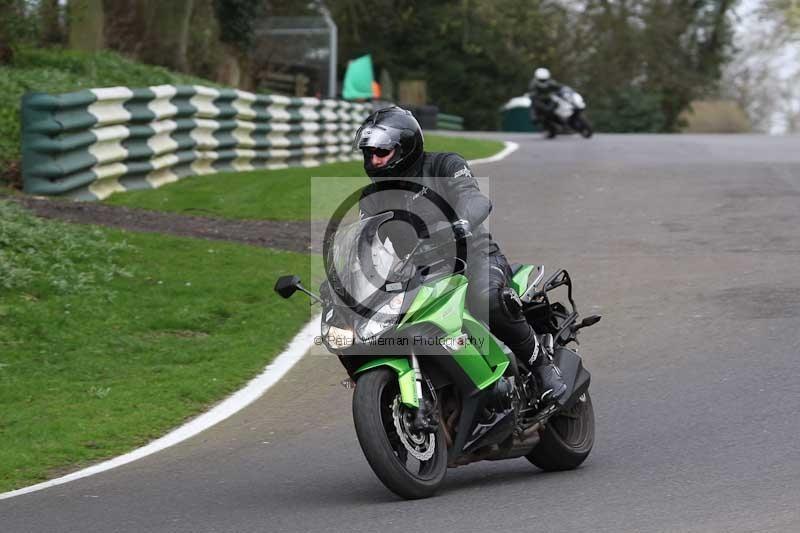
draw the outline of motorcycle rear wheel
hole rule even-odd
[[[545,471],[557,471],[570,470],[576,468],[585,461],[592,449],[594,442],[594,414],[591,398],[587,390],[584,395],[569,412],[557,415],[550,419],[546,426],[540,442],[526,457],[533,464]]]
[[[417,499],[432,496],[442,484],[447,470],[447,451],[443,428],[439,426],[432,440],[433,453],[429,460],[419,460],[410,453],[397,431],[395,423],[395,409],[399,401],[399,388],[396,372],[384,367],[372,370],[358,377],[353,399],[353,417],[358,440],[366,459],[377,476],[389,490],[406,499]],[[420,434],[405,433],[405,442],[420,442]]]

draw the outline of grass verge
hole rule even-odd
[[[28,485],[92,462],[123,453],[152,440],[241,386],[280,351],[309,316],[307,299],[280,300],[271,289],[277,275],[291,271],[307,278],[309,256],[224,243],[69,225],[41,220],[1,202],[5,230],[0,231],[0,259],[6,284],[0,287],[0,446],[0,492]],[[60,238],[46,247],[39,245],[55,234]]]
[[[114,195],[107,199],[107,203],[155,210],[229,218],[248,219],[307,220],[310,214],[311,177],[348,177],[365,176],[362,164],[358,161],[323,165],[313,168],[293,168],[277,170],[264,170],[191,177],[158,189],[128,192]],[[448,151],[460,153],[468,160],[491,156],[503,148],[503,142],[429,135],[426,138],[426,148],[431,151]],[[314,195],[328,197],[334,205],[340,200],[341,191],[332,180],[327,195],[315,188]],[[345,194],[353,189],[345,187]]]

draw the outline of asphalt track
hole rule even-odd
[[[479,463],[450,470],[441,495],[424,501],[403,502],[382,487],[361,454],[351,423],[350,391],[338,385],[345,374],[333,357],[314,350],[259,400],[226,421],[177,446],[119,468],[53,488],[0,501],[0,532],[104,532],[471,531],[800,531],[800,138],[755,136],[661,136],[599,135],[588,142],[573,136],[546,142],[536,135],[496,136],[520,143],[520,149],[501,162],[476,166],[475,173],[490,176],[494,211],[491,229],[511,259],[570,269],[580,311],[603,314],[603,321],[582,333],[582,354],[593,375],[592,392],[597,419],[596,447],[582,468],[552,475],[539,472],[524,459]]]

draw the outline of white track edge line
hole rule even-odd
[[[314,338],[319,332],[321,315],[317,315],[292,339],[286,350],[270,363],[261,374],[255,377],[242,388],[211,409],[149,444],[117,457],[58,478],[20,489],[0,494],[0,500],[26,494],[86,477],[124,465],[162,450],[190,438],[233,415],[260,397],[298,362],[313,344]]]
[[[243,388],[236,392],[208,411],[151,443],[130,452],[64,476],[20,489],[0,494],[0,500],[6,499],[63,484],[109,470],[129,463],[152,454],[179,443],[213,426],[236,413],[260,397],[298,362],[314,343],[314,338],[320,329],[321,315],[317,315],[293,338],[286,350],[267,366],[261,374],[254,378]],[[518,149],[519,144],[509,141],[504,141],[504,149],[491,157],[467,161],[471,165],[500,161]]]
[[[499,161],[503,159],[518,149],[520,147],[517,143],[509,141],[504,141],[505,146],[503,150],[496,154],[490,157],[467,161],[471,165],[495,162]]]

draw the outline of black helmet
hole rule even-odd
[[[390,106],[373,112],[364,122],[355,135],[353,146],[354,150],[358,149],[363,151],[365,172],[372,178],[379,177],[402,176],[420,157],[423,153],[423,134],[419,124],[411,112],[396,106]],[[372,166],[370,148],[390,150],[394,149],[395,153],[386,166],[378,168]]]

